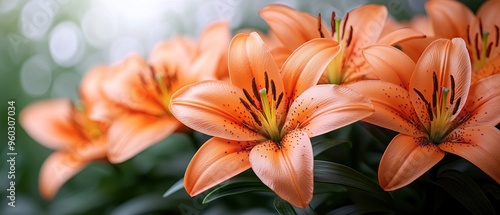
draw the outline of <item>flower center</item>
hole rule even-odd
[[[497,53],[492,49],[497,49],[499,45],[500,30],[498,26],[494,25],[495,31],[495,36],[492,41],[488,41],[491,32],[484,32],[482,22],[483,21],[479,20],[479,32],[475,33],[474,37],[474,41],[471,41],[470,32],[470,25],[467,26],[467,40],[470,52],[471,52],[471,57],[474,64],[474,71],[480,70],[488,61],[489,57],[495,57],[495,54],[492,56],[492,52]]]
[[[450,131],[454,129],[454,123],[450,122],[453,115],[455,115],[457,112],[461,102],[461,98],[455,99],[455,84],[454,77],[450,74],[450,88],[442,86],[439,88],[436,74],[434,71],[433,76],[433,86],[432,101],[428,102],[420,91],[414,88],[414,90],[423,102],[425,103],[429,117],[430,123],[426,128],[428,133],[428,137],[431,143],[438,144],[446,138]],[[449,105],[447,104],[449,99]]]
[[[83,105],[81,104],[74,104],[75,115],[72,115],[75,117],[74,120],[78,127],[80,127],[83,134],[90,140],[96,140],[101,137],[103,133],[98,122],[94,121],[89,118],[85,109]]]
[[[253,126],[245,122],[243,123],[253,131],[255,127],[257,131],[268,138],[279,144],[286,133],[287,132],[282,130],[283,124],[283,117],[279,117],[277,110],[281,103],[284,95],[283,91],[277,96],[275,84],[273,80],[269,80],[267,72],[264,73],[265,81],[265,87],[258,90],[255,78],[252,79],[252,92],[255,99],[256,97],[257,103],[246,89],[243,90],[246,100],[240,97],[240,101],[249,112],[253,120]]]
[[[343,23],[342,24],[342,19],[335,18],[335,12],[332,12],[332,17],[330,23],[332,30],[332,38],[338,42],[341,47],[339,54],[332,60],[325,70],[322,78],[318,83],[325,84],[343,84],[349,74],[346,73],[346,69],[345,64],[349,60],[350,54],[346,52],[348,52],[348,48],[351,44],[353,35],[353,28],[351,24],[347,30],[347,22],[349,17],[349,13],[347,13]],[[318,30],[320,33],[320,35],[323,39],[324,35],[321,29],[321,13],[318,17]],[[345,34],[348,29],[349,34]]]
[[[171,91],[172,85],[177,79],[177,74],[169,75],[164,69],[163,73],[157,73],[153,66],[149,66],[150,78],[147,80],[151,80],[152,84],[147,82],[145,77],[140,76],[143,86],[156,93],[154,93],[158,102],[165,110],[167,114],[171,114],[168,107],[171,99],[172,92]]]

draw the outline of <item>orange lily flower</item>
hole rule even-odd
[[[401,28],[384,35],[381,34],[388,16],[388,12],[385,6],[379,5],[368,4],[359,7],[346,14],[345,19],[335,19],[335,13],[333,13],[330,23],[332,30],[331,32],[322,21],[320,16],[317,18],[306,13],[298,11],[283,5],[268,5],[260,11],[260,14],[269,25],[271,29],[282,42],[286,48],[279,50],[281,54],[289,55],[294,50],[303,43],[312,39],[322,37],[329,38],[338,42],[342,47],[341,51],[326,69],[319,83],[344,84],[356,81],[362,79],[377,79],[371,74],[371,69],[364,61],[361,54],[361,50],[369,45],[376,44],[384,44],[393,45],[400,42],[416,38],[422,38],[426,35],[410,28]],[[279,59],[287,59],[282,57]]]
[[[376,46],[366,49],[364,56],[373,68],[380,73],[386,73],[380,80],[369,80],[353,83],[349,87],[365,95],[372,100],[375,108],[375,113],[363,120],[369,123],[400,132],[388,145],[380,161],[378,175],[380,185],[386,190],[391,191],[407,185],[422,175],[442,159],[446,153],[451,153],[462,157],[471,162],[493,178],[496,182],[500,182],[500,161],[499,152],[500,131],[494,126],[500,122],[500,115],[497,108],[500,103],[500,90],[497,86],[500,80],[500,75],[491,76],[475,83],[471,84],[471,65],[464,40],[456,38],[451,40],[445,39],[437,39],[429,45],[416,64],[407,56],[400,51],[392,47],[382,46]]]
[[[31,104],[24,108],[20,115],[20,123],[29,136],[39,143],[49,148],[56,150],[45,160],[40,171],[39,182],[39,187],[41,195],[45,198],[49,199],[53,198],[62,185],[92,161],[106,158],[107,146],[107,133],[108,125],[107,123],[90,119],[88,110],[92,108],[95,98],[99,96],[93,89],[97,80],[93,74],[101,72],[104,68],[100,67],[92,70],[85,77],[81,84],[80,91],[82,102],[81,104],[75,104],[71,101],[67,99],[52,99],[40,101]]]
[[[258,177],[280,197],[298,207],[306,207],[312,198],[313,190],[313,156],[310,138],[333,130],[364,118],[372,113],[372,106],[367,99],[351,90],[337,85],[316,85],[323,71],[334,56],[338,54],[340,48],[336,42],[326,39],[313,40],[299,47],[288,59],[280,70],[260,36],[256,32],[248,34],[239,34],[234,37],[229,47],[229,71],[231,83],[220,81],[205,81],[181,89],[174,94],[171,101],[171,111],[185,125],[213,137],[204,144],[193,157],[185,173],[184,184],[186,190],[192,197],[246,170],[251,167]]]
[[[109,158],[112,163],[119,163],[127,160],[176,131],[186,131],[186,127],[171,115],[168,106],[172,94],[183,86],[203,80],[224,77],[223,66],[220,62],[226,62],[227,50],[223,47],[229,45],[229,30],[227,22],[217,22],[206,29],[202,34],[198,44],[186,37],[177,37],[158,45],[152,52],[149,64],[139,56],[131,55],[120,64],[116,65],[113,72],[108,75],[102,89],[105,95],[113,102],[121,106],[125,111],[113,119],[109,132]],[[224,67],[227,73],[227,66]]]
[[[437,37],[450,38],[459,37],[463,38],[466,42],[472,64],[473,73],[472,80],[474,82],[490,75],[499,73],[500,61],[500,29],[500,20],[497,16],[500,9],[500,1],[487,1],[482,4],[475,15],[468,7],[457,1],[429,1],[426,5],[427,11],[434,27],[434,32]]]

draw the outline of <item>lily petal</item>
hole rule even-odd
[[[398,43],[410,40],[417,39],[421,39],[426,37],[426,35],[419,31],[411,28],[402,28],[393,31],[385,35],[381,38],[378,40],[377,44],[392,45],[398,44]]]
[[[408,135],[419,137],[426,135],[415,125],[418,125],[419,120],[416,116],[415,112],[409,99],[408,100],[409,95],[407,90],[397,85],[390,83],[377,80],[367,80],[353,83],[348,85],[348,87],[360,93],[370,99],[375,110],[373,114],[363,119],[363,121],[382,127]]]
[[[121,64],[117,65],[115,73],[108,76],[108,80],[106,80],[106,84],[103,85],[103,91],[109,99],[111,99],[116,102],[137,111],[143,111],[155,115],[160,115],[165,113],[164,107],[158,102],[152,92],[148,90],[147,86],[145,86],[141,80],[141,76],[145,74],[146,78],[151,76],[147,63],[139,55],[129,55]]]
[[[395,190],[409,184],[422,175],[441,160],[444,156],[446,154],[433,144],[423,143],[424,138],[418,138],[401,134],[398,134],[387,147],[380,161],[378,173],[378,179],[381,186],[384,190],[389,191]]]
[[[294,93],[290,95],[292,100],[299,96],[303,92],[307,89],[317,84],[323,72],[330,63],[337,55],[340,52],[341,48],[338,43],[330,39],[322,38],[314,39],[305,43],[294,51],[285,62],[281,70],[283,75],[283,81],[287,92]]]
[[[421,99],[415,90],[418,90],[428,102],[434,106],[432,97],[435,91],[437,100],[441,99],[442,95],[442,87],[446,87],[450,90],[450,94],[447,98],[446,104],[448,109],[452,110],[456,109],[455,113],[459,113],[465,103],[470,86],[471,78],[471,65],[467,49],[464,40],[459,38],[455,38],[451,40],[445,39],[437,39],[428,46],[415,66],[415,71],[410,80],[410,85],[409,89],[412,102],[417,113],[423,113],[418,115],[422,123],[429,124],[428,106]],[[437,86],[434,86],[434,73],[436,76],[436,82]],[[453,120],[458,114],[454,114],[450,120]],[[454,87],[452,81],[452,80],[454,80]],[[459,99],[463,101],[458,102]],[[458,104],[458,107],[454,107]]]
[[[72,103],[70,100],[62,99],[52,99],[35,102],[29,105],[23,109],[19,117],[20,123],[26,132],[37,142],[47,147],[54,149],[67,149],[81,144],[87,141],[87,139],[73,120],[74,108]]]
[[[468,121],[461,123],[471,127],[478,126],[496,126],[500,121],[500,114],[498,114],[498,108],[500,105],[500,88],[498,88],[498,83],[500,83],[500,75],[494,75],[483,79],[477,82],[472,85],[468,96],[468,100],[465,105],[460,114],[468,118]],[[462,118],[461,116],[456,119]]]
[[[248,156],[250,152],[246,149],[256,143],[254,142],[246,142],[234,141],[213,137],[202,145],[193,157],[188,166],[184,178],[184,186],[188,194],[192,196],[198,195],[200,193],[250,168],[250,164]]]
[[[320,38],[320,34],[318,30],[318,19],[307,13],[295,10],[285,5],[272,4],[263,8],[259,13],[262,18],[267,22],[271,30],[276,33],[276,35],[285,46],[292,50],[294,50],[305,42],[315,38]],[[325,37],[331,37],[331,33],[323,21],[321,25],[321,30]]]
[[[475,17],[471,10],[459,1],[428,1],[425,6],[432,23],[435,35],[441,37],[449,39],[457,37],[466,38],[467,25],[471,24]]]
[[[109,145],[108,158],[111,163],[120,163],[127,160],[141,152],[145,149],[163,139],[176,130],[181,125],[178,121],[172,117],[157,117],[143,114],[139,114],[129,113],[131,114],[124,115],[114,120],[108,131]]]
[[[498,147],[498,143],[500,140],[500,132],[497,128],[489,126],[482,126],[478,127],[468,127],[461,129],[457,129],[450,134],[450,136],[458,136],[463,137],[460,142],[442,142],[438,147],[447,152],[457,155],[466,159],[478,167],[483,171],[494,179],[498,183],[500,183],[500,172],[498,168],[500,165],[500,147]]]
[[[305,131],[296,130],[285,135],[281,142],[281,149],[273,141],[266,141],[255,146],[250,152],[250,161],[253,170],[263,183],[273,190],[276,194],[296,207],[305,208],[311,200],[313,195],[313,154],[310,139]]]
[[[373,69],[376,74],[380,80],[396,84],[406,89],[408,89],[410,79],[412,74],[414,70],[415,64],[409,57],[399,50],[393,47],[384,45],[375,45],[371,46],[363,51],[363,56],[367,62]]]
[[[357,8],[351,11],[347,20],[345,19],[342,20],[341,27],[346,22],[345,26],[352,26],[356,30],[352,34],[352,43],[354,44],[349,47],[364,47],[370,44],[373,44],[377,42],[384,26],[387,18],[388,12],[386,7],[382,5],[372,4],[368,4]],[[343,34],[348,33],[348,29],[347,28]]]
[[[88,162],[80,159],[72,154],[68,152],[64,151],[57,151],[52,154],[47,158],[42,166],[40,171],[39,182],[39,186],[40,192],[43,197],[47,199],[52,199],[63,184],[67,182],[71,178],[86,166]]]
[[[257,91],[265,87],[265,72],[268,76],[268,80],[274,80],[277,93],[283,92],[283,84],[281,80],[282,79],[275,61],[269,50],[260,37],[255,31],[249,34],[245,34],[241,33],[234,36],[231,42],[229,50],[229,72],[232,84],[242,89],[246,89],[248,92],[252,92],[252,81],[255,77]]]
[[[337,85],[322,84],[312,87],[308,89],[297,98],[291,105],[286,119],[293,119],[285,122],[284,128],[288,130],[292,130],[299,127],[311,137],[317,136],[347,125],[367,117],[373,113],[373,107],[370,101],[362,95],[348,88]]]
[[[226,139],[246,141],[255,140],[263,138],[261,135],[251,130],[242,123],[250,123],[254,121],[252,117],[240,100],[246,98],[242,90],[224,81],[204,81],[196,84],[187,86],[177,91],[172,97],[170,108],[172,114],[184,124],[193,129],[211,136],[221,137]]]

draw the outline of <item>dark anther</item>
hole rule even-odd
[[[266,91],[268,88],[269,90],[269,80],[267,72],[268,71],[264,72],[265,84]]]
[[[475,39],[475,43],[476,53],[477,59],[480,59],[480,54],[478,44],[478,34],[476,34]]]
[[[433,120],[433,116],[431,107],[429,103],[425,98],[422,93],[418,90],[414,88],[414,90],[420,98],[425,104],[427,108],[426,108],[429,115],[429,117],[431,121]]]
[[[260,94],[257,88],[256,81],[254,77],[252,80],[252,88],[254,96],[256,97],[258,102],[261,103]]]
[[[450,74],[451,86],[451,91],[450,104],[453,104],[455,95],[455,81],[453,76],[451,75]]]
[[[250,105],[241,98],[240,97],[240,101],[244,106],[247,110],[252,111]]]
[[[273,96],[273,100],[276,101],[276,89],[275,84],[273,80],[271,80],[271,92]]]
[[[246,89],[243,89],[244,94],[246,98],[251,104],[253,106],[257,109],[259,109],[256,104],[254,100],[252,99],[250,95]]]
[[[276,108],[277,110],[281,102],[284,95],[283,92],[281,93],[280,94],[277,101],[276,106]]]
[[[452,113],[453,115],[456,114],[457,110],[458,112],[458,107],[459,107],[461,102],[461,98],[459,98],[458,97],[457,102],[455,105]]]
[[[334,37],[336,30],[335,16],[335,12],[333,10],[332,13],[330,24],[332,29],[332,38]]]
[[[495,46],[498,47],[499,43],[500,31],[499,27],[497,25],[493,26],[495,27],[496,35],[496,39]]]
[[[479,17],[479,22],[480,34],[483,35],[484,35],[482,23],[482,21]]]
[[[345,46],[349,46],[352,40],[353,32],[353,28],[354,27],[350,26],[349,39],[348,37],[347,45]]]
[[[432,103],[432,107],[436,107],[437,101],[437,92],[438,88],[437,77],[435,72],[433,72],[433,86]]]
[[[322,31],[322,22],[321,13],[318,13],[318,32],[320,33],[320,37],[323,38],[324,38],[324,35]]]
[[[469,45],[473,45],[471,44],[470,35],[470,25],[467,25],[467,41]]]
[[[493,43],[491,41],[488,45],[486,52],[486,58],[489,58],[491,51]]]
[[[262,124],[255,112],[251,111],[250,112],[250,113],[252,116],[255,122],[260,126],[262,126]]]
[[[344,21],[342,29],[342,33],[341,37],[343,40],[344,37],[346,24],[348,20],[349,14],[350,13],[347,13]]]

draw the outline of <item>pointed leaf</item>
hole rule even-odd
[[[314,167],[314,177],[316,182],[320,182],[337,184],[346,186],[364,191],[371,195],[380,199],[390,204],[395,204],[394,201],[388,192],[386,192],[373,180],[367,177],[361,173],[347,166],[341,164],[324,161],[316,160]]]
[[[312,143],[313,145],[313,149],[314,157],[331,148],[344,143],[348,144],[350,149],[352,147],[352,143],[350,141],[346,140],[340,140],[326,139],[322,139],[324,140],[319,140]]]
[[[182,189],[184,189],[184,178],[181,178],[180,180],[175,183],[163,194],[163,198],[167,198],[168,197],[174,193]]]
[[[232,181],[228,183],[216,188],[206,195],[202,202],[204,204],[208,203],[217,199],[227,196],[244,193],[261,191],[266,192],[273,192],[259,180],[239,180],[237,181]]]
[[[495,210],[484,193],[477,183],[476,183],[469,177],[465,174],[461,172],[453,170],[449,170],[442,173],[438,178],[435,183],[442,188],[458,201],[465,207],[473,214],[495,214]]]

